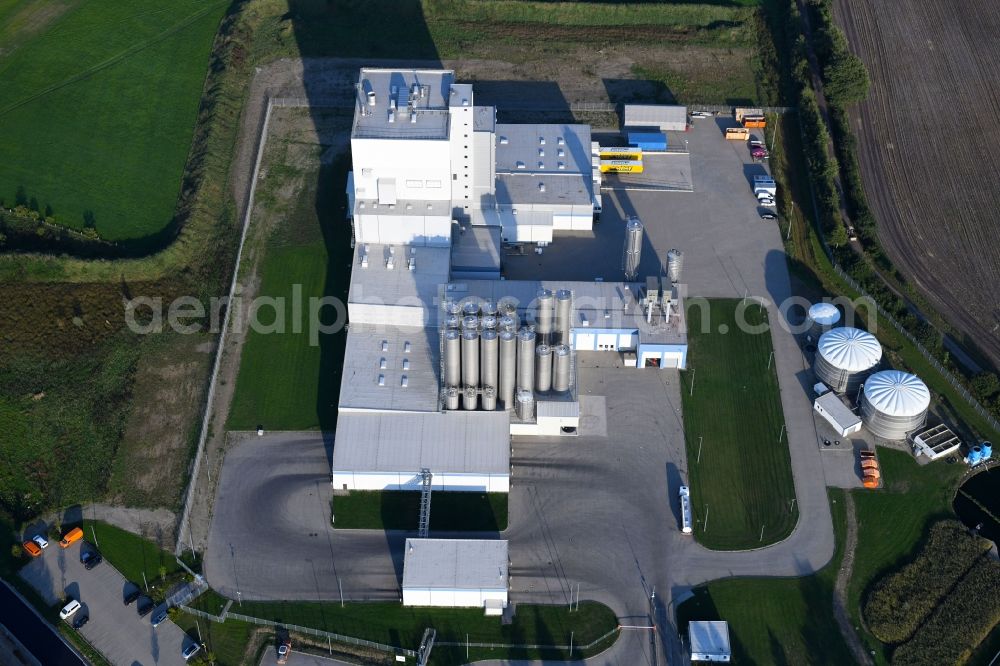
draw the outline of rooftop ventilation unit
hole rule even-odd
[[[543,161],[539,161],[538,164],[538,168],[540,169],[544,169],[545,167],[545,165]]]
[[[544,137],[539,137],[539,145],[540,145],[544,146],[546,142]]]
[[[560,136],[561,137],[557,137],[557,145],[564,145],[564,138]]]
[[[545,192],[546,190],[545,184],[540,182],[539,184],[538,182],[538,190],[541,192]]]
[[[515,165],[517,169],[525,169],[525,163],[521,161],[517,161]]]
[[[408,386],[408,378],[405,374],[401,377],[400,386],[404,388]]]
[[[395,121],[395,113],[394,109],[390,108],[387,113],[387,119],[388,123],[394,123]]]
[[[410,123],[414,125],[417,121],[417,115],[416,111],[411,111],[410,114]]]
[[[385,386],[385,378],[384,374],[380,374],[378,377],[378,386],[383,387]]]
[[[508,138],[505,136],[500,136],[499,139],[499,143],[502,145],[507,145],[508,143]]]

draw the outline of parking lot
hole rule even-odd
[[[173,623],[168,620],[154,628],[151,624],[151,618],[155,611],[143,617],[138,616],[135,603],[128,606],[123,605],[124,596],[131,584],[106,561],[87,571],[80,561],[80,550],[84,543],[79,541],[64,550],[54,541],[50,541],[50,545],[18,573],[27,582],[49,603],[56,604],[64,597],[78,600],[82,607],[76,614],[87,613],[90,619],[79,632],[113,664],[124,666],[182,665],[186,662],[181,656],[182,649],[193,641]]]

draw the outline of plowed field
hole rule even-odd
[[[864,0],[835,0],[835,14],[853,49],[864,61],[871,75],[870,97],[852,112],[852,124],[859,141],[859,156],[866,192],[878,220],[880,238],[896,265],[946,319],[1000,366],[1000,178],[998,174],[1000,101],[1000,16],[994,0]]]

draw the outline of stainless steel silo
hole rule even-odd
[[[677,283],[680,281],[683,267],[683,253],[677,249],[670,249],[667,254],[667,276],[671,283]]]
[[[570,388],[571,362],[571,353],[568,345],[562,344],[554,347],[552,389],[557,392],[567,392]]]
[[[555,321],[553,340],[553,344],[569,344],[569,337],[572,318],[572,292],[565,289],[561,289],[556,292]]]
[[[516,334],[512,331],[502,330],[499,334],[499,381],[498,386],[499,396],[504,409],[513,409],[516,384],[516,353],[517,347]]]
[[[494,411],[497,407],[497,394],[495,389],[491,386],[484,386],[482,393],[482,409],[486,411]]]
[[[458,410],[460,405],[460,394],[458,388],[454,387],[446,388],[445,395],[445,408],[448,410]]]
[[[469,411],[476,410],[478,406],[478,400],[477,389],[474,387],[468,386],[463,389],[462,398],[463,409]]]
[[[478,388],[479,384],[479,334],[477,330],[473,329],[467,329],[462,332],[462,350],[461,354],[462,376],[462,383],[464,387]]]
[[[500,298],[497,305],[498,307],[498,314],[503,315],[517,315],[517,306],[518,302],[516,298],[509,296],[505,296]]]
[[[461,334],[458,330],[450,329],[445,331],[444,336],[444,384],[446,388],[457,387],[461,386],[462,382],[461,369]]]
[[[496,389],[498,385],[498,336],[496,330],[488,329],[482,332],[480,342],[481,363],[480,366],[481,386],[486,387],[491,387]]]
[[[536,347],[535,352],[536,363],[535,364],[535,391],[541,393],[551,391],[552,383],[552,348],[545,344],[541,344]]]
[[[516,386],[518,390],[525,390],[532,391],[534,387],[534,367],[535,363],[534,354],[536,336],[534,331],[526,327],[519,330],[517,336],[517,371]]]
[[[498,315],[498,307],[496,303],[489,299],[485,299],[481,304],[481,314],[484,316],[494,316]]]
[[[623,253],[623,268],[626,281],[635,281],[638,274],[638,267],[641,260],[641,254],[644,230],[643,225],[639,218],[633,216],[628,219],[626,223]]]
[[[445,327],[451,329],[456,329],[460,328],[461,324],[461,319],[459,315],[455,314],[448,314],[445,318]]]
[[[498,324],[498,320],[496,315],[483,315],[480,319],[480,325],[483,330],[490,329],[496,329]]]
[[[508,331],[516,333],[519,327],[519,319],[515,313],[514,315],[506,314],[500,316],[498,320],[498,328],[502,331]]]
[[[478,316],[472,315],[467,315],[462,318],[462,329],[467,330],[478,330],[480,321]]]
[[[462,309],[463,316],[474,316],[478,317],[480,313],[480,305],[478,301],[471,299],[467,299],[463,302]]]
[[[535,406],[534,394],[529,390],[519,390],[516,395],[516,400],[515,413],[517,417],[523,421],[530,421],[534,420]]]
[[[461,307],[458,303],[451,299],[446,299],[443,304],[443,308],[446,315],[461,315]]]
[[[536,320],[535,318],[536,331],[541,343],[547,344],[551,341],[554,313],[554,298],[551,290],[542,288],[536,293]]]

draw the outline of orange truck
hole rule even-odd
[[[766,127],[766,120],[762,109],[758,108],[735,107],[734,112],[736,121],[746,128],[762,128]]]
[[[67,532],[60,541],[60,545],[62,548],[66,548],[83,538],[84,534],[80,527],[76,527]]]
[[[750,133],[748,129],[744,127],[732,127],[730,128],[726,128],[725,133],[725,138],[728,140],[736,140],[745,141],[749,139]]]

